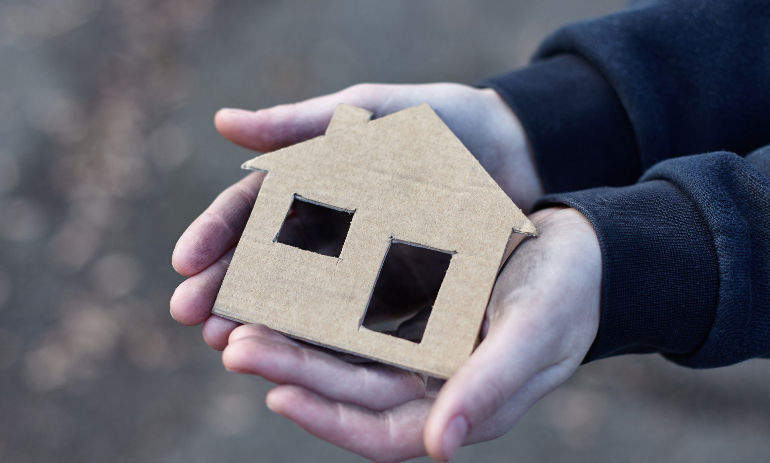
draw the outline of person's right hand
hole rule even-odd
[[[584,358],[596,336],[599,322],[602,272],[600,244],[591,223],[574,208],[552,208],[539,211],[529,216],[541,235],[524,239],[514,251],[498,277],[487,308],[481,343],[466,362],[443,384],[415,373],[374,362],[353,364],[342,360],[336,355],[291,339],[262,325],[245,325],[233,331],[223,355],[223,363],[231,371],[261,376],[279,385],[268,393],[266,400],[270,409],[288,418],[313,435],[375,461],[397,462],[427,454],[440,461],[450,460],[460,446],[495,439],[510,430],[535,403],[570,377]]]
[[[421,85],[390,85],[366,84],[354,86],[337,93],[294,104],[278,106],[256,112],[232,109],[219,110],[215,119],[217,130],[234,143],[259,152],[273,151],[323,134],[337,105],[343,103],[369,110],[377,118],[420,104],[428,103],[517,205],[526,213],[544,192],[522,126],[505,101],[492,89],[479,89],[457,84],[442,83]],[[238,324],[210,314],[231,257],[252,209],[264,175],[253,173],[223,192],[204,213],[193,222],[178,241],[172,257],[173,266],[180,274],[190,277],[177,288],[171,300],[171,314],[179,322],[188,326],[203,323],[203,337],[215,349],[225,349],[229,334]]]

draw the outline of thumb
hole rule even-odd
[[[335,93],[292,104],[281,105],[266,109],[255,111],[227,108],[219,110],[215,117],[215,126],[222,135],[230,141],[246,148],[262,152],[269,152],[316,137],[324,133],[338,104],[343,103],[357,106],[377,114],[382,98],[382,88],[377,92],[374,85],[358,85]]]
[[[540,232],[539,238],[521,243],[498,278],[488,307],[489,333],[469,359],[447,382],[439,394],[426,421],[424,438],[426,449],[435,459],[447,461],[468,436],[470,442],[484,437],[497,418],[488,419],[500,411],[506,423],[490,434],[502,435],[536,401],[565,381],[576,369],[594,341],[598,329],[601,282],[601,252],[596,234],[587,219],[573,208],[534,213],[531,217]]]
[[[474,441],[478,440],[478,433],[486,434],[490,431],[481,429],[484,422],[506,406],[528,383],[535,376],[549,364],[550,352],[535,339],[506,320],[496,325],[466,363],[450,378],[441,390],[432,408],[425,425],[424,442],[428,452],[435,460],[448,461],[468,437]],[[533,351],[545,355],[533,355]],[[495,435],[479,439],[487,440]]]

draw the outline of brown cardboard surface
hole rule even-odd
[[[295,338],[447,379],[468,358],[474,348],[489,297],[512,232],[536,235],[535,227],[499,187],[427,103],[372,121],[369,111],[339,104],[325,135],[245,162],[243,168],[268,172],[213,308],[215,314],[244,323],[261,323]],[[407,242],[453,254],[421,342],[416,343],[361,327],[372,290],[391,241]],[[276,238],[295,196],[323,205],[355,213],[338,259],[275,242]]]

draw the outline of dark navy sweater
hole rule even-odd
[[[481,82],[501,93],[521,119],[533,148],[539,172],[548,193],[536,206],[540,208],[562,203],[580,210],[593,223],[602,249],[603,269],[599,333],[585,361],[626,353],[660,352],[675,362],[692,367],[716,367],[770,354],[770,148],[770,95],[770,0],[674,0],[636,2],[630,9],[602,18],[570,25],[546,39],[527,68]]]

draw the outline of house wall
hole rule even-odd
[[[411,185],[394,182],[378,195],[350,194],[350,189],[330,188],[328,182],[296,181],[298,171],[287,177],[277,168],[267,176],[215,305],[217,314],[242,322],[258,322],[301,339],[442,377],[448,377],[472,352],[496,274],[511,232],[510,226],[496,222],[491,211],[477,201],[471,203],[468,196],[441,189],[416,197]],[[392,239],[455,253],[434,306],[432,314],[420,344],[362,328],[361,324],[380,268]],[[295,194],[319,203],[355,211],[347,238],[339,258],[329,257],[274,242]],[[368,183],[365,176],[357,181],[362,185]]]

